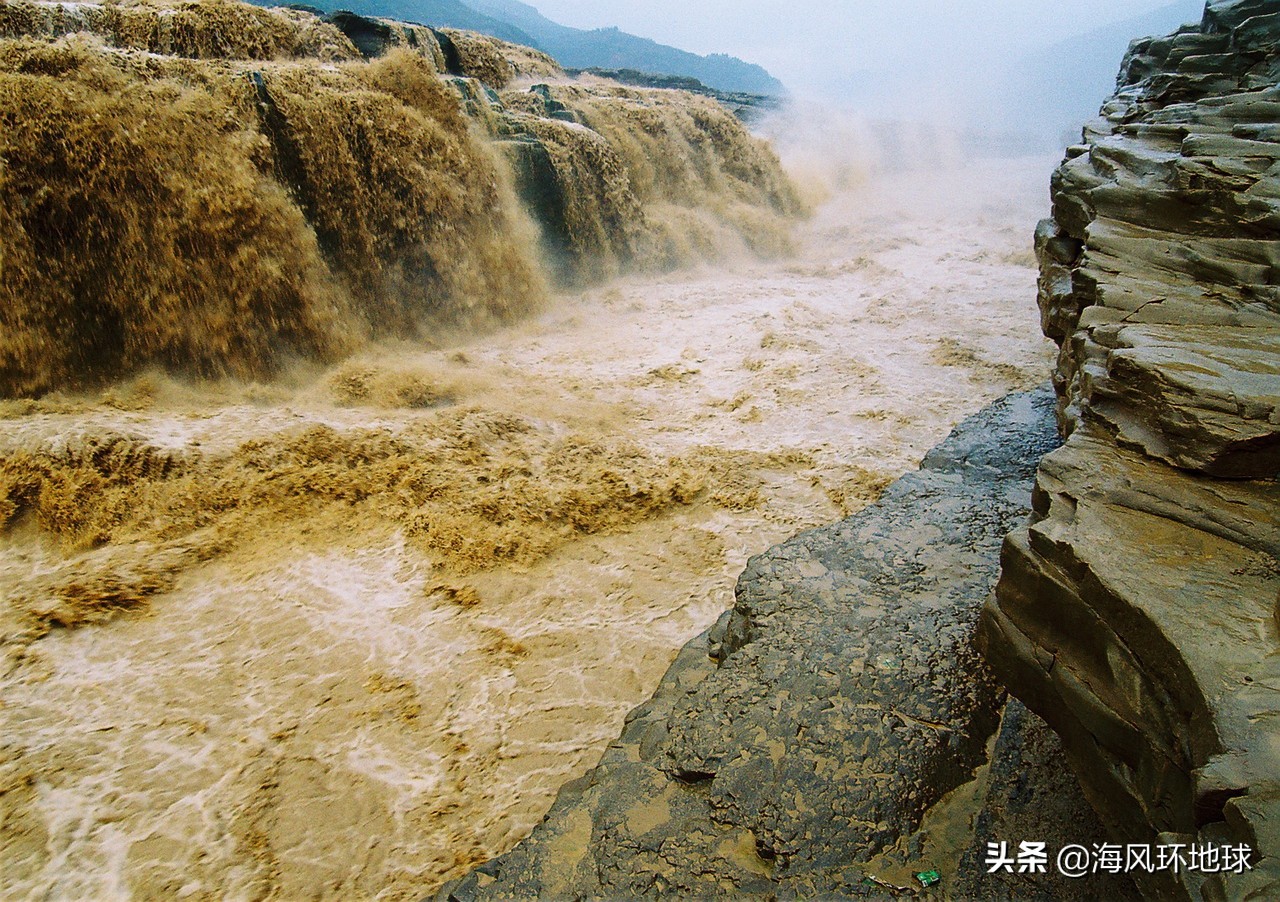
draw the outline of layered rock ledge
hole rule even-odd
[[[1280,892],[1280,380],[1280,5],[1271,0],[1214,0],[1199,23],[1168,37],[1134,42],[1124,62],[1117,91],[1053,177],[1053,216],[1036,230],[1043,327],[1062,348],[1054,377],[1065,446],[1044,459],[1036,477],[1033,523],[1007,538],[997,592],[985,611],[980,634],[988,659],[1004,683],[1057,730],[1086,793],[1116,838],[1131,842],[1244,843],[1255,849],[1251,871],[1241,875],[1159,874],[1142,883],[1147,894],[1196,898],[1275,898]]]
[[[969,789],[969,819],[987,802],[984,824],[1027,815],[1029,793],[1010,776],[1047,759],[1034,748],[1053,739],[1038,735],[1023,713],[1005,717],[991,779],[981,778],[1004,706],[1004,694],[986,671],[972,642],[978,613],[997,577],[996,553],[1003,535],[1025,518],[1032,474],[1040,457],[1057,443],[1048,388],[1007,398],[961,424],[914,472],[897,481],[877,503],[838,524],[806,532],[752,559],[738,582],[735,607],[681,652],[652,699],[632,712],[623,733],[589,774],[563,787],[549,815],[520,846],[441,891],[440,899],[608,897],[647,895],[846,896],[885,892],[866,878],[883,876],[891,865],[923,862],[921,822]],[[962,844],[945,879],[951,893],[992,889],[955,871]],[[1076,835],[1089,835],[1087,809],[1081,800],[1070,816]],[[970,842],[970,820],[962,818],[962,843]],[[1069,785],[1061,788],[1058,803],[1077,791]]]

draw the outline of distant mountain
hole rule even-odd
[[[576,32],[581,30],[561,25],[543,16],[535,7],[516,0],[463,0],[469,7],[492,18],[508,23],[525,31],[531,35],[538,37],[547,35],[558,36]]]
[[[725,54],[701,56],[612,28],[585,30],[563,26],[545,17],[535,8],[518,0],[462,0],[480,13],[520,28],[533,37],[540,48],[554,56],[564,67],[577,68],[631,69],[649,73],[692,77],[717,90],[779,96],[786,93],[784,86],[762,67]]]
[[[381,17],[433,26],[475,31],[515,43],[542,48],[531,35],[508,21],[496,19],[456,0],[301,0],[306,5],[328,13],[340,10],[347,10],[364,16]],[[268,7],[285,5],[286,0],[248,0],[258,5]]]
[[[1038,116],[1053,115],[1065,121],[1082,123],[1096,115],[1103,101],[1113,93],[1121,60],[1131,41],[1138,38],[1168,34],[1183,24],[1200,21],[1205,5],[1204,0],[1179,0],[1148,13],[1097,29],[1039,50],[1022,61],[1015,79],[1023,112]]]
[[[342,9],[368,16],[377,16],[434,26],[472,30],[549,52],[565,68],[629,69],[651,74],[693,77],[711,88],[725,92],[785,96],[786,88],[762,67],[725,54],[698,55],[611,28],[590,31],[563,26],[543,16],[536,8],[515,0],[339,0],[301,0],[327,13]],[[249,0],[263,6],[281,6],[284,0]]]

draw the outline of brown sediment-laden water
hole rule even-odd
[[[559,784],[590,765],[683,644],[731,604],[733,583],[747,556],[797,531],[855,511],[940,439],[956,420],[1009,390],[1041,382],[1048,357],[1024,300],[1034,280],[1022,226],[1037,204],[1038,165],[989,164],[933,177],[890,175],[837,195],[800,229],[794,258],[633,278],[555,298],[539,317],[494,334],[441,342],[439,348],[382,345],[297,384],[195,386],[147,373],[94,395],[9,404],[0,445],[8,497],[23,500],[3,540],[7,668],[3,686],[6,884],[17,896],[153,894],[412,897],[517,841],[542,815]]]
[[[7,897],[415,898],[518,841],[545,812],[558,786],[590,766],[682,646],[732,604],[733,581],[751,553],[864,506],[959,421],[997,396],[1044,381],[1051,348],[1036,338],[1028,228],[1040,207],[1044,160],[978,162],[907,171],[849,166],[802,222],[800,191],[819,175],[811,153],[784,174],[772,152],[708,99],[585,82],[530,89],[548,61],[456,40],[499,100],[439,77],[438,52],[398,50],[366,63],[342,34],[303,15],[194,3],[159,31],[152,7],[11,3],[1,15],[0,78],[3,160],[0,214],[3,316],[0,419],[0,825],[0,885]],[[521,208],[504,136],[541,145],[562,193],[559,219],[537,223]],[[97,36],[61,38],[67,17],[98,15]],[[210,16],[240,16],[235,30],[210,30]],[[548,267],[553,226],[567,255]],[[208,35],[245,35],[230,49]]]

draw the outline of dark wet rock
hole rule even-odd
[[[445,30],[432,28],[431,32],[441,49],[445,66],[443,70],[449,74],[459,76],[464,75],[464,70],[458,49],[451,37]]]
[[[284,184],[303,209],[309,220],[314,222],[316,218],[306,190],[306,174],[300,150],[289,125],[259,71],[251,71],[247,77],[254,91],[260,127],[269,140],[272,152],[274,170],[279,181]],[[317,236],[323,247],[333,236],[318,232]],[[327,252],[332,249],[326,245]]]
[[[1280,893],[1280,486],[1280,102],[1280,13],[1274,0],[1210,2],[1201,25],[1132,44],[1114,96],[1053,176],[1053,215],[1037,229],[1042,325],[1062,348],[1054,377],[1066,446],[1045,458],[1038,474],[1033,522],[1006,541],[1000,587],[984,615],[982,638],[991,664],[1010,689],[1060,733],[1084,789],[1115,836],[1128,842],[1245,843],[1256,849],[1251,873],[1146,880],[1145,892],[1192,898],[1274,897]]]
[[[568,201],[551,155],[546,145],[532,135],[515,132],[512,137],[495,140],[495,146],[505,157],[510,165],[516,190],[521,202],[540,224],[545,255],[557,278],[562,284],[572,280],[571,262],[573,253],[573,237],[566,216]]]
[[[1047,390],[1011,396],[965,422],[912,473],[893,484],[879,502],[841,523],[802,534],[752,559],[738,582],[736,607],[683,649],[653,697],[630,714],[622,734],[588,775],[563,787],[547,818],[523,844],[442,891],[442,899],[678,895],[864,895],[882,891],[864,883],[871,860],[918,829],[926,811],[985,764],[988,744],[999,723],[1004,694],[985,671],[972,641],[978,610],[994,583],[1000,538],[1025,517],[1034,462],[1057,441],[1052,422],[1053,395]],[[905,843],[908,858],[920,843]]]
[[[1007,704],[987,774],[981,806],[972,824],[972,842],[962,855],[957,875],[946,883],[946,894],[952,898],[979,899],[988,902],[1059,902],[1076,899],[1102,899],[1118,902],[1140,898],[1132,879],[1122,874],[1095,874],[1083,879],[1061,875],[1051,857],[1044,873],[1023,872],[1017,867],[991,870],[988,843],[1006,842],[1011,853],[1016,853],[1021,842],[1043,842],[1050,854],[1073,843],[1090,848],[1110,842],[1110,837],[1082,793],[1068,765],[1058,736],[1038,717],[1013,698]]]
[[[346,11],[337,11],[328,17],[328,21],[340,30],[347,37],[366,59],[381,56],[392,46],[392,31],[389,25],[381,21]]]
[[[373,59],[383,55],[393,48],[404,47],[414,51],[428,58],[438,72],[456,72],[456,66],[450,69],[445,48],[452,46],[445,35],[430,27],[387,19],[364,16],[348,11],[339,10],[326,17],[326,21],[343,33],[365,59]]]

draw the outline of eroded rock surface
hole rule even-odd
[[[523,844],[443,891],[442,898],[581,897],[677,893],[705,895],[859,895],[883,890],[865,883],[871,860],[918,829],[927,811],[986,762],[988,742],[999,725],[1003,695],[983,666],[972,641],[977,614],[996,577],[995,554],[1002,536],[1026,515],[1028,490],[1036,460],[1057,443],[1052,423],[1053,396],[1047,389],[1006,398],[964,423],[911,474],[894,483],[878,503],[836,525],[806,532],[752,559],[738,583],[736,605],[711,630],[685,647],[650,702],[633,711],[622,734],[591,773],[563,788],[548,817]]]
[[[1143,881],[1144,892],[1191,897],[1273,898],[1280,893],[1280,489],[1280,121],[1280,4],[1263,0],[1209,2],[1202,22],[1168,37],[1134,42],[1122,68],[1118,90],[1053,177],[1053,218],[1037,228],[1042,324],[1062,348],[1055,376],[1066,446],[1044,459],[1036,480],[1034,523],[1006,541],[1000,585],[983,618],[982,641],[1000,679],[1059,732],[1086,792],[1116,837],[1132,842],[1246,843],[1255,849],[1251,873],[1162,875]]]

